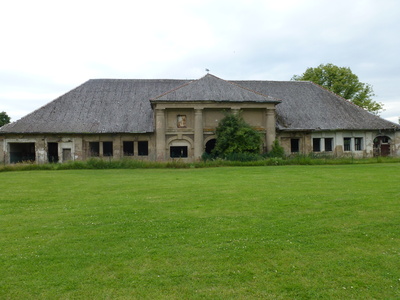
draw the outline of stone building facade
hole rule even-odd
[[[370,157],[378,155],[400,156],[400,126],[371,114],[340,97],[310,82],[238,81],[227,81],[208,74],[199,80],[121,80],[105,79],[91,80],[76,88],[16,122],[3,126],[0,130],[0,162],[5,164],[29,161],[40,163],[85,160],[92,157],[107,159],[135,159],[155,161],[181,160],[186,161],[198,161],[204,152],[211,152],[216,142],[215,129],[226,112],[241,113],[245,121],[262,134],[264,152],[270,151],[273,141],[277,138],[287,155],[315,153],[336,156]]]

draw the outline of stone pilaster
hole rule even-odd
[[[204,149],[204,144],[203,146],[204,141],[203,132],[203,109],[195,109],[194,112],[194,159],[196,160],[200,159],[203,153]]]
[[[156,152],[157,160],[160,161],[164,161],[165,159],[165,150],[166,146],[165,141],[165,131],[166,133],[165,124],[165,110],[163,109],[156,109]]]
[[[266,112],[266,144],[267,150],[268,152],[272,150],[272,146],[274,141],[276,138],[276,123],[275,110],[273,109],[267,109]]]

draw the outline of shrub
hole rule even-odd
[[[260,133],[244,121],[240,114],[235,114],[229,113],[220,122],[216,130],[217,139],[213,154],[218,157],[225,157],[233,153],[259,153],[262,141],[261,138]]]
[[[272,146],[272,150],[266,155],[269,157],[283,158],[285,157],[285,153],[283,147],[281,146],[280,145],[278,140],[277,139],[273,142]]]

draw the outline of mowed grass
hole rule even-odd
[[[0,299],[400,299],[400,164],[374,164],[369,165],[254,167],[232,167],[201,169],[78,170],[9,172],[0,174]]]

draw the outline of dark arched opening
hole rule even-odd
[[[205,146],[205,151],[207,154],[211,154],[212,151],[215,147],[216,143],[216,139],[212,139],[208,141]]]

